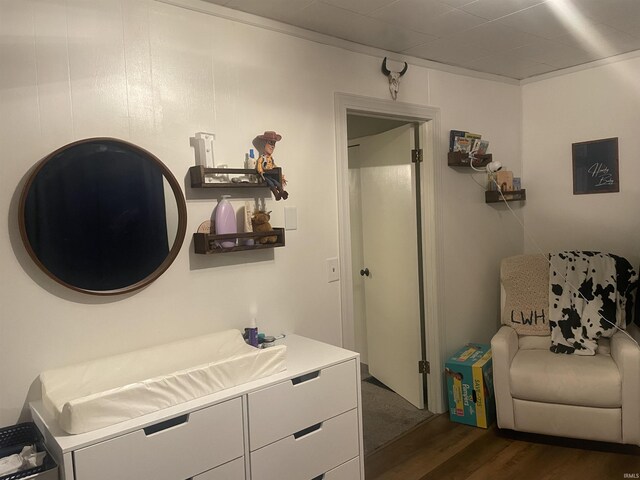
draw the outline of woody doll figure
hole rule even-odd
[[[276,201],[288,198],[288,193],[283,188],[287,183],[283,175],[281,184],[280,179],[280,171],[278,170],[271,172],[276,166],[272,157],[276,142],[281,140],[282,137],[274,131],[265,131],[264,134],[257,136],[252,142],[259,154],[256,167],[257,173],[268,186],[275,197]]]

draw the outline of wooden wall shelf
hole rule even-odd
[[[256,170],[252,169],[226,168],[208,168],[201,166],[192,166],[189,170],[192,188],[269,188],[264,182],[260,181],[255,183],[245,182],[233,182],[207,181],[217,175],[225,174],[246,175],[257,175]],[[281,170],[279,166],[273,169],[281,175]]]
[[[448,152],[448,166],[455,167],[470,167],[470,159],[468,153],[458,152]],[[482,167],[488,165],[492,160],[492,154],[486,154],[482,155],[477,155],[474,161],[474,167]]]
[[[285,246],[285,228],[273,228],[272,232],[252,232],[220,235],[201,233],[193,233],[194,243],[194,251],[198,254],[212,254],[225,253],[237,251],[254,250],[274,248]],[[219,246],[218,241],[230,239],[239,240],[237,246],[226,248]],[[278,236],[276,243],[261,244],[257,241],[261,237],[270,236]],[[242,239],[253,238],[256,243],[253,245],[243,245]]]
[[[520,190],[503,192],[504,200],[509,201],[521,201],[526,200],[526,189]],[[503,202],[503,198],[497,190],[493,191],[485,191],[485,199],[486,203],[494,203]]]
[[[285,246],[285,228],[273,228],[272,232],[251,232],[220,235],[204,233],[193,233],[195,254],[215,254],[251,250],[270,249]],[[214,176],[223,175],[234,175],[238,176],[258,175],[255,169],[225,168],[208,168],[198,165],[189,168],[191,187],[204,189],[217,188],[221,189],[238,188],[242,189],[269,188],[265,182],[259,181],[254,183],[246,182],[217,181],[212,181]],[[268,236],[277,236],[276,243],[259,244],[257,239]],[[223,240],[236,240],[236,246],[230,247],[223,247],[218,244]],[[281,168],[277,167],[270,171],[277,173],[282,181],[282,173]],[[254,239],[254,245],[244,245],[246,239]]]

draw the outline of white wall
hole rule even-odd
[[[523,85],[523,185],[527,190],[527,206],[524,217],[527,232],[544,251],[556,251],[570,249],[597,250],[615,253],[625,256],[637,266],[640,262],[640,217],[637,212],[640,204],[640,144],[638,137],[640,122],[640,57]],[[619,155],[620,193],[573,195],[572,162],[572,143],[618,136]],[[538,251],[531,241],[526,241],[526,252]]]
[[[388,99],[388,83],[380,73],[380,58],[331,47],[193,11],[146,0],[6,0],[0,4],[0,143],[2,154],[0,178],[0,214],[8,226],[0,232],[0,426],[16,422],[26,402],[38,395],[37,375],[42,370],[225,328],[246,326],[252,308],[257,308],[259,327],[269,332],[292,331],[335,344],[341,343],[339,283],[326,283],[325,259],[338,255],[334,95],[336,91]],[[213,197],[185,187],[188,209],[187,240],[171,268],[150,287],[130,295],[106,298],[75,294],[56,285],[35,267],[22,248],[17,226],[17,201],[28,170],[47,153],[78,138],[112,135],[139,145],[157,155],[184,183],[195,156],[188,139],[197,131],[216,132],[216,160],[240,167],[253,136],[272,128],[284,136],[274,155],[289,179],[287,205],[298,207],[298,230],[287,232],[287,247],[270,251],[204,257],[194,255],[191,234],[216,206]],[[505,213],[484,203],[482,193],[465,174],[443,167],[439,197],[442,207],[445,303],[441,312],[449,352],[466,341],[487,341],[495,329],[497,314],[497,257],[521,250],[522,239]],[[402,82],[399,101],[442,107],[441,160],[444,164],[449,128],[478,131],[491,140],[494,153],[519,171],[519,87],[411,67]],[[271,202],[273,225],[283,224],[283,202]]]
[[[436,193],[441,214],[440,226],[443,237],[441,248],[443,261],[441,267],[443,302],[440,321],[445,330],[445,356],[449,355],[468,342],[488,343],[499,326],[499,263],[502,258],[521,253],[523,246],[523,232],[517,221],[503,204],[485,204],[484,197],[486,174],[475,174],[469,169],[443,166]],[[517,176],[521,174],[520,148],[521,128],[520,87],[433,71],[430,75],[430,104],[441,108],[441,127],[440,152],[447,152],[449,143],[449,130],[456,129],[478,133],[490,142],[489,153]],[[519,217],[529,206],[513,201],[511,206]],[[483,185],[475,184],[473,178]],[[441,164],[446,165],[444,157]]]

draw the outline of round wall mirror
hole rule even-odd
[[[159,277],[172,263],[182,245],[186,230],[186,203],[178,182],[166,166],[157,157],[137,146],[114,138],[92,138],[75,142],[56,150],[39,162],[27,180],[20,199],[19,223],[21,236],[27,251],[38,266],[54,280],[74,290],[94,295],[112,295],[125,293],[144,287]]]

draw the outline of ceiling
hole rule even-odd
[[[254,14],[331,36],[401,54],[482,72],[500,75],[519,80],[640,49],[640,0],[317,0],[205,0],[230,8]]]

